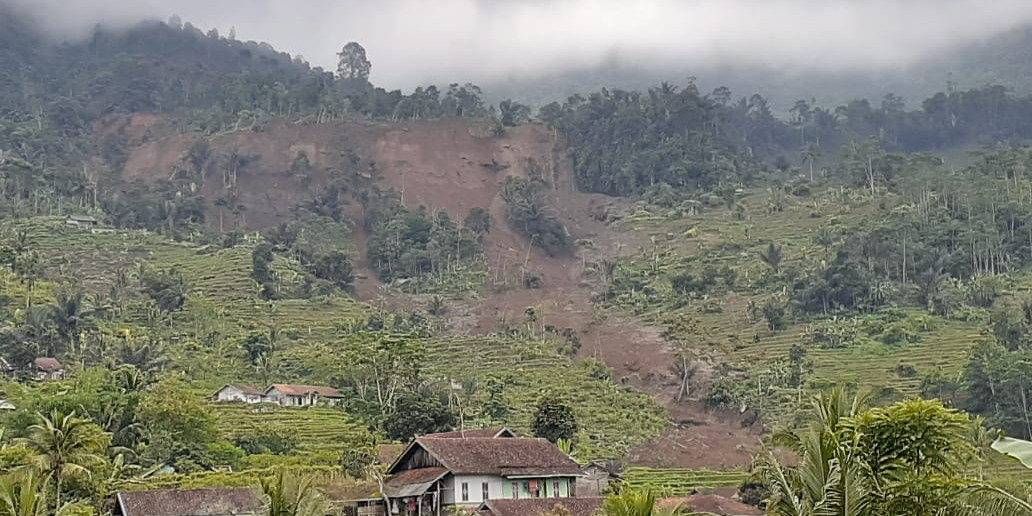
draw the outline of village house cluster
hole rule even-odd
[[[271,384],[263,390],[247,384],[234,383],[225,385],[213,393],[209,398],[214,402],[240,402],[252,404],[265,403],[272,403],[284,406],[303,407],[322,405],[334,406],[343,401],[343,395],[331,387],[321,386],[286,384]]]
[[[537,516],[549,513],[559,505],[571,516],[595,516],[599,513],[610,484],[620,482],[619,474],[602,462],[578,463],[547,440],[536,438],[520,438],[504,427],[423,435],[404,446],[386,445],[381,450],[380,461],[389,465],[382,489],[372,489],[363,495],[335,496],[331,489],[324,489],[325,496],[341,513],[351,516],[438,516],[463,513],[478,516]],[[167,490],[120,492],[116,498],[115,516],[257,516],[262,513],[263,504],[258,491],[251,488]],[[762,516],[758,509],[721,496],[697,494],[689,497],[662,500],[659,505],[677,504],[691,506],[696,513],[724,516]],[[264,391],[220,388],[225,397],[244,396],[233,400],[248,402],[278,386],[272,385]]]

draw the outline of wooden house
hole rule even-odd
[[[65,369],[56,358],[42,357],[34,359],[33,368],[33,372],[34,378],[40,381],[50,381],[63,380],[65,377]]]
[[[575,492],[576,496],[581,497],[596,497],[605,495],[608,487],[612,484],[620,481],[619,470],[619,466],[615,461],[595,460],[582,465],[581,470],[582,475],[576,479]]]
[[[472,512],[488,500],[518,500],[572,497],[575,479],[580,475],[580,466],[553,444],[543,439],[479,437],[475,438],[429,438],[418,439],[409,444],[388,470],[390,477],[384,485],[384,494],[388,504],[387,510],[389,514],[426,516],[439,515],[453,506]]]
[[[97,219],[94,217],[86,215],[69,215],[65,221],[65,225],[72,228],[90,230],[94,228],[98,223]]]

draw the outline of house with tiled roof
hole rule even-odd
[[[388,470],[389,478],[384,485],[383,493],[389,505],[387,512],[393,515],[439,515],[453,505],[472,511],[491,500],[567,499],[573,496],[574,481],[581,473],[580,466],[556,446],[544,439],[480,437],[453,438],[422,437],[409,444]]]
[[[237,383],[233,383],[225,385],[213,393],[209,399],[219,402],[234,402],[259,403],[264,401],[264,391],[256,387],[247,384]]]
[[[65,376],[65,370],[63,366],[57,359],[48,357],[35,358],[33,365],[34,367],[34,376],[37,380],[44,381],[50,381],[63,380]]]
[[[263,392],[264,402],[275,403],[285,406],[313,406],[321,404],[335,405],[343,401],[343,395],[331,387],[304,385],[282,384],[272,384]]]
[[[116,497],[116,506],[113,512],[114,516],[257,516],[265,511],[263,501],[256,489],[248,488],[216,488],[212,489],[167,489],[117,492]]]
[[[601,508],[604,499],[600,497],[589,497],[585,498],[541,499],[522,499],[518,500],[506,499],[489,500],[482,503],[476,512],[481,516],[539,516],[557,514],[556,509],[560,507],[570,516],[595,516]]]
[[[657,507],[666,508],[680,507],[690,509],[694,514],[718,516],[763,516],[765,512],[755,507],[726,497],[713,494],[704,494],[698,493],[687,497],[665,498],[657,501]]]

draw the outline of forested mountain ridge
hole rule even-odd
[[[759,66],[754,67],[698,65],[688,64],[677,70],[658,71],[630,64],[612,64],[593,69],[530,78],[510,77],[503,81],[488,81],[483,84],[489,99],[515,98],[533,105],[545,105],[557,96],[585,95],[602,87],[641,90],[662,82],[681,83],[689,77],[696,77],[701,87],[709,89],[725,86],[743,94],[761,93],[769,100],[774,111],[780,116],[787,116],[794,103],[800,99],[813,99],[820,105],[839,105],[858,98],[876,99],[890,92],[905,100],[909,109],[917,108],[922,100],[947,89],[964,90],[990,85],[1000,85],[1019,95],[1032,94],[1032,84],[1029,80],[1032,57],[1029,52],[1032,28],[1021,27],[1011,31],[934,54],[909,66],[857,72],[838,72],[791,70]]]
[[[243,43],[170,20],[60,46],[45,43],[30,31],[12,32],[0,114],[0,299],[0,353],[17,365],[45,355],[62,359],[74,379],[52,384],[9,381],[4,394],[18,407],[2,419],[14,437],[33,435],[35,413],[67,415],[93,437],[89,449],[123,454],[95,464],[112,474],[78,478],[56,491],[81,500],[100,500],[108,489],[137,485],[189,486],[250,484],[275,468],[375,479],[375,445],[456,426],[505,425],[527,434],[560,429],[578,460],[617,459],[638,467],[627,479],[670,495],[745,482],[743,493],[775,487],[772,468],[749,469],[765,434],[803,426],[807,395],[837,384],[874,389],[873,403],[894,407],[866,412],[887,433],[914,408],[943,420],[951,440],[987,458],[979,472],[1021,493],[1023,469],[988,455],[986,427],[1029,438],[1030,268],[1032,261],[1032,155],[1026,147],[1032,101],[997,87],[939,93],[908,111],[895,95],[833,107],[797,102],[788,118],[776,116],[764,95],[736,98],[731,90],[661,84],[644,91],[604,90],[546,104],[536,113],[514,101],[488,107],[473,84],[390,92],[368,84],[369,63],[359,45],[344,46],[336,73],[321,71],[261,44]],[[200,402],[226,382],[325,384],[346,394],[341,409],[255,411]],[[889,477],[898,463],[864,480],[883,482],[880,503],[904,503],[909,495]],[[974,477],[952,456],[920,482]],[[62,217],[89,213],[101,220],[95,232],[69,227]],[[920,394],[987,419],[972,421],[939,405],[900,401]],[[139,479],[133,469],[164,466],[179,473]],[[7,451],[15,465],[30,451],[19,442]],[[831,428],[820,439],[854,438],[849,429]]]

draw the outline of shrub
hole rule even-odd
[[[264,454],[285,455],[291,452],[296,446],[297,442],[294,437],[275,432],[266,432],[258,435],[242,435],[235,437],[233,441],[235,445],[249,455]]]
[[[823,349],[839,349],[852,347],[859,342],[859,328],[855,320],[846,320],[835,317],[829,320],[821,321],[807,327],[802,336],[802,340],[806,344]]]
[[[895,374],[901,378],[913,378],[917,376],[918,372],[916,368],[912,365],[908,364],[898,364],[895,369]]]

